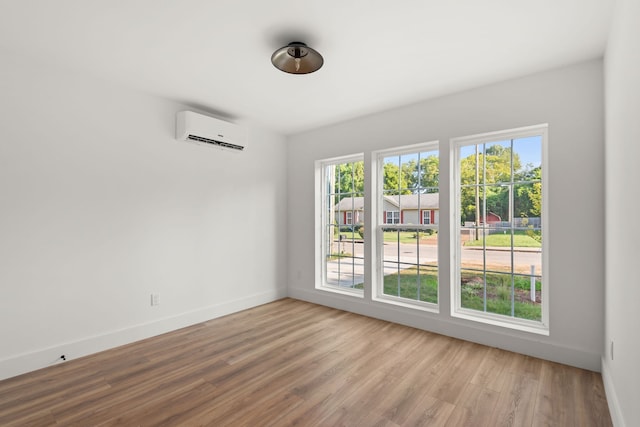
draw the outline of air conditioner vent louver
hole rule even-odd
[[[239,145],[234,144],[207,138],[201,137],[194,135],[189,135],[187,139],[199,142],[214,145],[223,148],[227,148],[240,151],[244,150],[244,147]]]
[[[236,152],[243,152],[247,142],[247,130],[239,125],[190,111],[179,111],[176,116],[176,140],[185,141],[199,145]]]

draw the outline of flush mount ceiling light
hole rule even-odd
[[[314,72],[321,68],[324,61],[322,55],[302,42],[292,42],[287,45],[275,51],[271,57],[271,61],[275,67],[284,72],[294,74],[306,74]]]

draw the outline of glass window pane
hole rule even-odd
[[[429,228],[421,231],[418,246],[418,273],[420,277],[420,285],[416,299],[427,302],[437,303],[438,299],[438,237],[437,230]]]
[[[485,311],[484,305],[486,290],[484,278],[484,274],[482,271],[467,269],[460,269],[460,285],[461,307],[481,311]]]
[[[511,140],[505,140],[507,141],[492,142],[485,145],[482,170],[484,171],[484,184],[501,183],[506,183],[511,182],[511,168],[512,164],[511,155]]]
[[[493,227],[487,230],[487,234],[485,238],[485,248],[486,270],[496,272],[506,272],[511,273],[512,269],[512,250],[513,236],[510,228],[506,227]]]
[[[400,242],[404,237],[399,229],[383,228],[383,238],[384,242],[383,251],[383,293],[389,295],[400,296],[401,290],[401,285],[402,281],[400,275],[405,266],[403,263],[403,257],[401,254],[403,247]]]
[[[363,239],[358,231],[364,212],[363,196],[364,186],[364,164],[362,160],[326,165],[323,170],[324,174],[325,191],[324,200],[326,207],[323,219],[325,232],[323,234],[325,252],[323,262],[324,284],[336,287],[361,289],[364,282]]]
[[[486,277],[487,289],[486,311],[507,316],[512,316],[512,275],[510,274],[487,273]]]
[[[399,275],[400,281],[400,288],[398,296],[409,299],[417,299],[417,294],[419,279],[418,271],[416,266],[411,266],[402,270]]]
[[[418,182],[419,178],[418,173],[418,153],[410,154],[402,155],[400,159],[401,164],[400,169],[400,194],[410,194],[414,192],[418,186]]]
[[[461,189],[461,198],[460,202],[461,214],[461,224],[465,226],[469,226],[473,225],[482,226],[486,215],[486,210],[485,189],[481,186],[474,186],[472,187],[465,187]]]
[[[511,191],[512,186],[508,184],[504,185],[500,185],[484,186],[484,194],[486,206],[486,216],[481,219],[486,222],[487,226],[491,227],[503,223],[509,223],[511,219],[510,205]]]
[[[541,276],[542,274],[542,252],[540,247],[514,247],[514,273]]]
[[[459,172],[461,181],[461,185],[475,185],[484,183],[483,160],[483,145],[472,145],[460,147],[460,157]]]
[[[383,188],[384,194],[394,195],[400,193],[401,184],[400,173],[400,156],[391,156],[383,158]]]
[[[416,226],[416,228],[406,228],[382,227],[383,245],[380,249],[382,254],[384,278],[381,291],[385,295],[402,298],[406,300],[437,303],[438,289],[437,240],[437,226],[439,218],[439,159],[437,150],[426,150],[386,156],[381,159],[383,172],[381,187],[383,188],[382,206],[380,216],[384,225]]]
[[[364,161],[358,161],[353,164],[353,193],[364,193]]]
[[[382,256],[385,263],[389,262],[398,263],[400,259],[400,231],[396,229],[387,228],[383,228],[383,252]]]
[[[420,169],[419,174],[420,178],[418,184],[419,187],[429,193],[437,193],[439,184],[439,157],[437,151],[420,152],[419,159],[420,157],[419,166]]]
[[[513,143],[514,155],[514,171],[517,176],[523,177],[535,170],[539,170],[542,165],[542,138],[539,136],[533,136],[531,137],[515,139]]]
[[[459,197],[459,260],[457,265],[460,283],[455,288],[460,307],[512,318],[540,321],[542,317],[542,181],[542,148],[543,138],[542,134],[529,137],[507,138],[459,147],[457,167],[460,180],[458,191]]]
[[[480,227],[476,227],[472,224],[468,224],[470,225],[461,227],[461,237],[460,242],[461,246],[460,255],[460,267],[463,268],[484,269],[485,252],[484,251],[484,228]]]
[[[533,228],[539,227],[542,207],[542,190],[540,181],[526,184],[514,184],[513,193],[514,215],[516,226],[528,228],[530,226]]]

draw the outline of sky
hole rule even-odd
[[[542,152],[542,136],[532,136],[530,137],[514,139],[513,141],[514,153],[518,154],[522,167],[530,163],[534,167],[541,166]],[[475,153],[475,145],[470,145],[461,147],[461,159]],[[511,144],[511,140],[504,140],[487,143],[484,145],[487,147],[494,145],[501,145],[508,148]],[[482,148],[478,151],[482,152]]]
[[[530,137],[513,139],[514,152],[518,154],[520,158],[521,165],[524,166],[529,163],[536,167],[541,165],[542,153],[542,136],[532,136]],[[418,153],[413,154],[404,154],[400,156],[396,155],[383,158],[385,163],[393,163],[398,164],[398,162],[404,163],[418,159]],[[461,159],[475,153],[475,145],[470,145],[461,147]],[[499,144],[508,147],[511,145],[511,140],[505,140],[486,143],[487,147],[495,144]],[[420,152],[420,158],[424,158],[433,155],[438,155],[437,151]]]

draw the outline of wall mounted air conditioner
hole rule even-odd
[[[177,113],[176,122],[176,139],[232,151],[243,151],[247,142],[246,130],[242,127],[238,125],[218,119],[189,111],[181,111]]]

